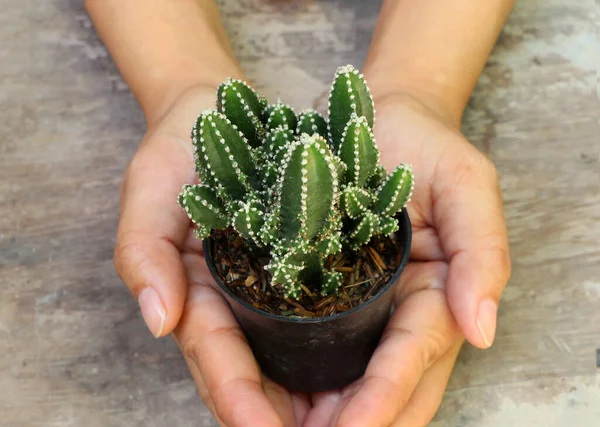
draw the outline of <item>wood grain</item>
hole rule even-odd
[[[144,119],[77,0],[20,1],[0,0],[0,203],[0,424],[4,427],[69,426],[217,426],[197,394],[175,345],[168,340],[155,341],[146,331],[135,303],[114,272],[112,260],[120,178],[144,131]],[[595,349],[600,347],[600,136],[598,124],[597,57],[600,41],[595,35],[594,6],[591,2],[561,0],[518,2],[471,100],[462,129],[473,143],[496,163],[500,174],[510,235],[514,273],[502,301],[496,345],[486,352],[464,347],[433,427],[596,426],[600,417],[600,378],[595,363]],[[363,64],[381,2],[331,0],[327,1],[220,0],[220,6],[235,49],[254,84],[272,98],[278,97],[298,108],[324,108],[331,75],[340,63]]]

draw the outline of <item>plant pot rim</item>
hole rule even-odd
[[[214,243],[210,237],[203,240],[203,244],[204,256],[210,271],[218,286],[232,299],[247,309],[257,314],[270,319],[282,322],[293,323],[306,323],[308,324],[329,322],[350,316],[376,301],[392,287],[398,279],[407,263],[410,255],[412,236],[412,230],[411,223],[406,207],[402,211],[397,214],[400,225],[400,229],[404,228],[405,238],[402,243],[404,247],[401,261],[397,269],[386,285],[380,289],[378,293],[370,299],[351,309],[337,314],[312,318],[295,316],[287,316],[272,314],[256,308],[252,305],[241,299],[231,291],[231,290],[221,279],[215,267],[211,253],[211,248]]]

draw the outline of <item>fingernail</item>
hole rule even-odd
[[[489,299],[485,299],[480,304],[477,317],[477,326],[482,336],[487,348],[491,347],[494,340],[496,327],[497,309],[497,304],[493,301]]]
[[[162,334],[163,329],[166,317],[166,311],[159,295],[153,288],[148,286],[141,291],[138,297],[138,303],[139,303],[142,315],[147,326],[155,338],[159,338]]]

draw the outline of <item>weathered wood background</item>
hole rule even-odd
[[[79,0],[0,0],[0,371],[0,425],[4,427],[68,426],[104,427],[121,426],[216,426],[197,395],[176,346],[167,340],[155,341],[146,331],[134,301],[114,273],[111,259],[118,213],[119,179],[145,129],[143,117],[93,30]],[[582,0],[523,0],[518,3],[480,82],[467,113],[464,129],[469,138],[498,164],[505,196],[515,272],[502,302],[496,345],[487,352],[464,349],[433,427],[591,427],[600,425],[600,375],[595,366],[595,349],[600,346],[600,224],[599,107],[596,74],[600,42],[594,32],[600,4]],[[321,106],[333,71],[341,63],[363,64],[380,2],[351,0],[311,1],[222,0],[222,10],[235,47],[251,79],[272,98],[278,96],[298,107]]]

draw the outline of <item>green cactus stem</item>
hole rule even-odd
[[[256,172],[247,140],[241,132],[235,129],[229,119],[221,113],[209,110],[201,114],[192,133],[193,142],[197,149],[196,166],[203,176],[208,177],[208,184],[213,184],[228,197],[234,200],[242,200],[246,194],[259,187]]]
[[[257,237],[264,224],[264,208],[261,203],[255,200],[252,200],[248,202],[241,202],[240,207],[234,214],[232,220],[233,227],[243,237],[251,241],[260,245],[260,241]]]
[[[343,277],[342,273],[333,271],[328,271],[324,273],[323,283],[321,287],[321,294],[325,296],[336,293],[340,287],[343,281]]]
[[[258,117],[262,119],[265,118],[265,113],[268,108],[269,104],[269,102],[267,98],[263,96],[259,96],[259,104],[261,109],[261,113]]]
[[[340,231],[336,231],[336,232],[323,238],[318,242],[317,247],[318,252],[324,257],[328,257],[329,255],[333,255],[338,253],[342,250],[341,235]]]
[[[324,262],[327,256],[337,253],[341,250],[341,241],[339,232],[318,241],[316,245],[301,238],[282,246],[275,247],[273,251],[274,255],[272,262],[265,268],[272,273],[272,283],[282,287],[286,296],[298,299],[301,293],[301,285],[305,283],[311,285],[318,283],[324,283],[329,272],[325,269]],[[321,294],[326,295],[333,290],[321,287]]]
[[[371,130],[374,126],[375,114],[374,103],[369,89],[362,75],[351,65],[339,67],[335,75],[329,97],[329,138],[335,153],[342,141],[344,131],[353,114],[359,117],[365,117]]]
[[[282,126],[278,126],[267,135],[266,141],[263,147],[263,151],[266,153],[266,157],[278,164],[282,163],[286,150],[295,139],[294,132],[287,127]]]
[[[178,198],[178,203],[186,212],[191,221],[198,225],[196,233],[199,238],[204,238],[208,236],[211,229],[225,228],[228,224],[228,219],[224,209],[215,192],[206,185],[193,185],[185,184]]]
[[[347,165],[346,182],[352,183],[360,187],[364,186],[369,179],[373,176],[379,163],[379,151],[376,146],[374,136],[365,117],[358,117],[353,113],[342,135],[341,144],[339,148],[339,155],[342,161]]]
[[[378,233],[385,236],[389,235],[397,231],[399,228],[397,219],[394,217],[380,216],[379,221],[379,226]]]
[[[348,217],[354,219],[368,211],[368,209],[373,203],[375,199],[374,195],[362,188],[350,185],[346,187],[342,192],[341,203],[342,208]]]
[[[278,171],[288,149],[291,143],[295,140],[295,136],[294,132],[286,127],[280,126],[270,132],[266,138],[261,150],[262,155],[260,160],[262,181],[263,190],[270,199],[273,194],[274,185],[277,181]]]
[[[377,191],[377,200],[374,205],[374,210],[381,214],[388,215],[392,215],[404,208],[406,204],[410,201],[414,187],[414,179],[411,165],[401,164],[394,170],[380,186]]]
[[[376,167],[376,168],[374,173],[367,183],[367,188],[375,190],[386,180],[387,176],[387,172],[384,167],[380,164]]]
[[[243,81],[229,78],[218,87],[217,96],[217,109],[231,120],[247,139],[251,147],[259,147],[265,134],[265,130],[260,120],[263,109],[257,93]]]
[[[377,233],[380,224],[378,215],[368,211],[363,214],[349,235],[349,240],[353,249],[358,250],[363,245],[369,242],[373,236]]]
[[[281,214],[280,227],[281,238],[290,241],[300,235],[307,240],[314,238],[325,226],[327,219],[332,215],[335,208],[337,192],[337,173],[334,166],[331,153],[326,146],[323,139],[317,135],[310,136],[303,134],[298,141],[292,144],[289,149],[280,172],[281,178],[279,185],[279,209]]]
[[[318,274],[320,270],[319,259],[313,255],[314,250],[309,246],[307,241],[300,239],[281,246],[276,246],[272,252],[272,261],[265,268],[272,273],[272,284],[282,286],[284,293],[287,297],[298,298],[301,293],[301,274],[304,273],[304,279],[306,279],[307,270],[310,270],[311,277],[315,272]]]
[[[305,133],[311,135],[317,134],[327,139],[328,134],[328,130],[327,121],[319,113],[312,109],[308,109],[301,112],[298,118],[297,134],[302,135],[300,134]]]
[[[297,118],[295,113],[293,109],[289,106],[280,103],[268,106],[265,112],[267,118],[266,121],[266,125],[269,130],[273,130],[280,126],[287,128],[291,130],[295,130],[297,126]]]
[[[275,194],[274,190],[274,186],[277,180],[279,167],[278,167],[276,162],[270,160],[266,160],[263,165],[261,169],[261,177],[263,185],[263,190],[262,192],[267,199],[271,200]]]

